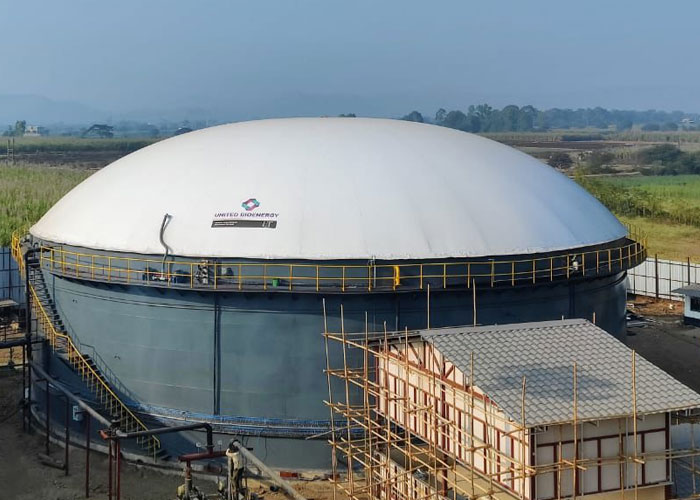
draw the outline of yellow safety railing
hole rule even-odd
[[[54,323],[44,307],[33,286],[29,285],[32,301],[32,308],[39,327],[53,349],[63,349],[71,365],[81,376],[89,388],[97,397],[101,405],[113,416],[119,416],[121,430],[128,432],[142,430],[148,430],[147,426],[137,417],[115,393],[101,375],[88,362],[68,334],[58,331],[55,327]],[[21,271],[24,271],[24,262],[19,237],[13,236],[11,247],[12,253]],[[161,446],[160,440],[154,436],[144,436],[136,439],[139,445],[146,443],[149,451],[155,454]]]
[[[119,417],[120,425],[124,431],[129,432],[140,430],[148,430],[147,426],[128,408],[114,392],[106,381],[88,362],[76,346],[70,336],[57,330],[42,304],[33,286],[29,285],[32,298],[32,305],[38,324],[49,343],[54,350],[60,349],[64,350],[69,362],[82,378],[97,397],[101,405],[109,411],[110,415]],[[154,455],[161,445],[159,439],[154,436],[145,436],[137,439],[138,444],[147,443],[149,449]]]
[[[86,279],[126,284],[137,284],[176,288],[238,290],[262,289],[297,290],[373,291],[423,289],[427,285],[445,288],[460,286],[468,288],[474,283],[495,287],[505,284],[512,286],[526,282],[533,283],[577,276],[608,274],[635,267],[646,258],[646,247],[637,240],[623,245],[584,252],[573,252],[527,259],[473,261],[367,265],[315,264],[290,263],[194,261],[168,261],[163,265],[161,260],[79,252],[51,246],[41,246],[40,265],[56,274]]]
[[[470,287],[474,284],[490,287],[524,284],[619,272],[639,265],[646,257],[646,237],[630,228],[630,237],[620,245],[585,251],[572,251],[527,259],[495,259],[395,264],[374,264],[360,265],[265,262],[224,262],[217,260],[172,260],[164,263],[162,259],[132,257],[68,250],[60,246],[44,245],[39,253],[41,266],[58,275],[108,282],[178,288],[236,290],[336,291],[347,292],[403,290],[424,289],[428,284],[433,288]]]

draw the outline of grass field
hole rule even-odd
[[[623,221],[635,225],[647,234],[650,256],[658,252],[659,257],[677,260],[684,260],[689,257],[696,262],[700,262],[700,226],[694,218],[687,223],[677,220],[684,214],[692,215],[700,211],[700,175],[683,175],[681,176],[642,176],[601,178],[596,181],[609,187],[618,188],[618,191],[608,192],[603,198],[609,200],[618,195],[620,202],[608,203]],[[644,200],[650,212],[644,216],[625,213],[625,206],[634,206],[629,200]]]
[[[671,209],[681,205],[685,208],[692,207],[700,207],[700,176],[696,175],[679,175],[677,176],[645,176],[613,177],[605,178],[605,181],[611,184],[640,190],[655,196],[662,204],[664,208]]]
[[[682,261],[689,257],[692,262],[700,263],[700,228],[679,224],[671,224],[640,217],[630,217],[620,216],[619,219],[638,228],[648,236],[648,254],[650,258],[657,254],[659,258]]]
[[[161,138],[114,138],[110,139],[52,136],[45,137],[20,137],[14,138],[14,145],[15,153],[58,152],[102,151],[107,150],[128,153],[157,142]],[[8,141],[13,138],[0,137],[0,155],[5,154]]]
[[[93,172],[82,170],[40,166],[29,164],[10,166],[0,165],[0,246],[9,246],[12,232],[35,223],[48,209],[66,193],[76,185],[89,176]]]

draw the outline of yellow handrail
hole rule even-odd
[[[620,271],[640,264],[646,257],[645,237],[634,228],[630,228],[631,242],[616,247],[577,252],[573,251],[533,258],[416,263],[355,265],[270,262],[235,262],[176,260],[167,262],[167,270],[162,270],[162,259],[131,257],[67,250],[59,246],[44,245],[40,249],[40,264],[59,274],[115,283],[140,283],[153,286],[198,289],[206,288],[228,290],[269,289],[293,291],[305,288],[309,290],[336,289],[342,292],[347,291],[367,290],[374,291],[423,289],[425,283],[446,288],[456,284],[469,287],[473,280],[492,287],[506,283],[515,286],[520,282],[552,281],[556,278],[571,278],[572,273],[592,276],[604,272]],[[13,236],[13,253],[18,240]]]
[[[114,392],[100,374],[97,373],[87,361],[69,336],[65,333],[58,332],[43,306],[33,286],[29,285],[33,300],[33,305],[38,317],[39,322],[53,349],[55,349],[60,340],[65,344],[69,360],[79,371],[84,378],[91,378],[93,383],[99,384],[98,397],[103,393],[108,394],[120,409],[135,422],[137,426],[143,430],[148,430],[148,428],[121,400]],[[161,446],[159,439],[154,436],[150,436],[154,454]],[[92,377],[85,377],[86,372]],[[114,406],[110,404],[110,410]]]

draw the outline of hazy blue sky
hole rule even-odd
[[[0,0],[3,48],[0,63],[0,94],[30,94],[77,102],[115,114],[179,113],[187,109],[219,119],[354,112],[364,115],[401,115],[415,108],[431,114],[439,107],[461,108],[485,101],[495,106],[532,104],[539,108],[600,106],[623,109],[677,109],[700,112],[700,1],[466,1],[246,1],[35,1]]]

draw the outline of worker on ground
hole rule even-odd
[[[238,449],[239,443],[234,440],[232,440],[229,445],[225,454],[226,454],[228,465],[229,488],[228,489],[228,500],[238,500],[241,492],[241,482],[243,474],[243,458]]]

